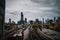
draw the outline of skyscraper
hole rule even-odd
[[[24,24],[25,20],[24,22],[24,16],[22,11],[21,14],[21,18],[18,22],[18,24]]]
[[[21,12],[21,20],[23,20],[23,16],[24,18],[23,13],[23,12]]]
[[[9,23],[11,23],[11,19],[9,17]]]
[[[27,23],[27,18],[25,18],[25,23]]]

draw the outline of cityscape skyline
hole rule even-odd
[[[0,40],[60,40],[60,0],[0,0]]]
[[[9,18],[13,19],[11,20],[17,22],[19,19],[20,21],[21,16],[20,18],[20,13],[23,12],[24,16],[25,19],[26,17],[28,21],[31,20],[35,20],[37,18],[40,20],[42,20],[42,18],[47,19],[47,18],[51,18],[60,16],[60,11],[59,13],[60,10],[58,6],[60,6],[55,4],[60,4],[56,2],[59,2],[57,0],[53,1],[55,0],[48,0],[50,1],[46,0],[45,1],[43,0],[6,0],[6,6],[5,11],[6,9],[5,14],[6,12],[5,17],[5,22],[8,22]]]

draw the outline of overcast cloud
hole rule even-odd
[[[27,20],[35,20],[37,18],[40,20],[42,20],[43,16],[45,19],[49,18],[56,17],[60,16],[60,1],[58,0],[6,0],[6,12],[5,10],[6,14],[5,13],[6,17],[5,15],[5,21],[8,22],[8,19],[11,18],[13,22],[14,20],[16,22],[20,20],[20,16],[21,10],[24,14],[24,18],[27,18]]]

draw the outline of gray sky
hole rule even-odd
[[[11,18],[13,22],[14,20],[16,22],[20,20],[20,16],[21,10],[23,12],[24,16],[24,18],[27,18],[27,20],[35,20],[37,18],[40,20],[42,20],[43,16],[46,20],[47,18],[58,17],[60,14],[60,0],[6,0],[6,9],[5,14],[6,12],[5,17],[5,21],[8,22],[8,19]]]

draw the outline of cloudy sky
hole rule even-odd
[[[49,18],[58,17],[60,14],[60,0],[6,0],[6,3],[5,14],[6,12],[5,17],[5,21],[8,22],[9,18],[13,19],[11,20],[16,22],[20,20],[20,17],[21,13],[20,15],[21,11],[22,11],[24,15],[24,18],[27,18],[27,20],[35,20],[37,18],[40,20],[42,20],[42,18],[46,18],[45,19]]]

